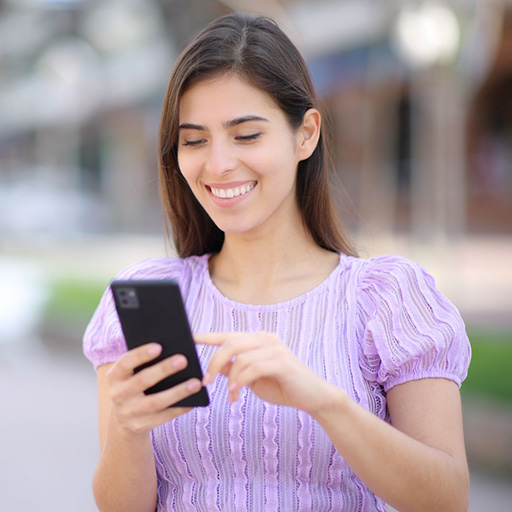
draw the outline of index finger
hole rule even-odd
[[[194,335],[194,339],[195,343],[208,345],[215,346],[220,346],[225,340],[227,336],[223,333],[206,333],[204,334],[200,334]]]
[[[219,347],[210,360],[205,374],[203,380],[204,385],[212,383],[215,376],[224,368],[231,363],[234,358],[242,353],[247,352],[257,347],[261,344],[261,340],[256,336],[251,336],[246,333],[211,333],[196,336],[196,342]]]
[[[153,360],[162,352],[162,346],[157,343],[149,343],[130,350],[121,356],[111,368],[108,373],[116,375],[121,379],[130,377],[133,375],[135,368]]]

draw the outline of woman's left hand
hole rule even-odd
[[[204,334],[195,336],[196,343],[210,345],[219,347],[211,359],[203,380],[204,385],[211,384],[219,372],[228,378],[228,390],[231,404],[237,400],[241,387],[248,386],[260,398],[271,403],[299,408],[312,415],[331,404],[343,394],[342,390],[331,385],[315,374],[292,353],[275,334],[264,332],[252,333],[222,333]]]

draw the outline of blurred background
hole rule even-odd
[[[472,475],[471,511],[507,511],[512,501],[512,269],[512,0],[390,1],[354,0],[0,0],[0,377],[2,402],[0,428],[0,510],[5,511],[95,511],[90,482],[98,456],[95,373],[80,351],[82,334],[108,282],[123,267],[145,257],[173,254],[172,245],[165,240],[157,187],[156,140],[162,99],[175,58],[186,42],[211,19],[236,9],[274,17],[303,52],[334,134],[335,166],[343,186],[337,193],[345,223],[363,257],[395,252],[420,262],[435,276],[440,289],[460,307],[474,350],[469,376],[462,388],[466,440]]]

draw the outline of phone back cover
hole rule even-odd
[[[178,284],[171,280],[147,281],[113,281],[111,285],[124,336],[129,349],[151,342],[156,342],[162,345],[163,349],[159,357],[147,364],[138,367],[135,371],[139,371],[144,368],[175,354],[184,354],[188,361],[187,368],[149,388],[145,393],[153,393],[167,389],[193,377],[202,379],[202,372]],[[173,405],[177,407],[207,406],[209,402],[207,391],[203,386],[199,392]],[[127,288],[136,290],[138,307],[127,307],[122,305],[117,290]]]

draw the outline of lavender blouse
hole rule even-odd
[[[401,257],[387,256],[363,259],[340,255],[340,263],[323,282],[304,295],[283,303],[259,306],[237,303],[223,296],[211,281],[208,270],[208,255],[183,259],[157,258],[144,260],[120,272],[119,279],[176,279],[179,283],[194,333],[266,330],[277,334],[296,356],[322,377],[343,389],[357,402],[385,421],[389,421],[386,406],[386,392],[398,384],[421,378],[447,378],[460,385],[466,375],[470,357],[470,348],[463,321],[454,305],[436,289],[434,279],[419,265]],[[364,485],[336,451],[327,435],[311,417],[301,411],[265,403],[247,389],[242,390],[239,401],[230,406],[225,377],[219,376],[209,388],[211,406],[198,409],[152,430],[152,437],[158,480],[158,511],[385,511],[385,504]],[[96,367],[114,361],[127,350],[111,294],[107,289],[85,333],[84,352]],[[198,346],[199,355],[204,369],[215,347]]]

